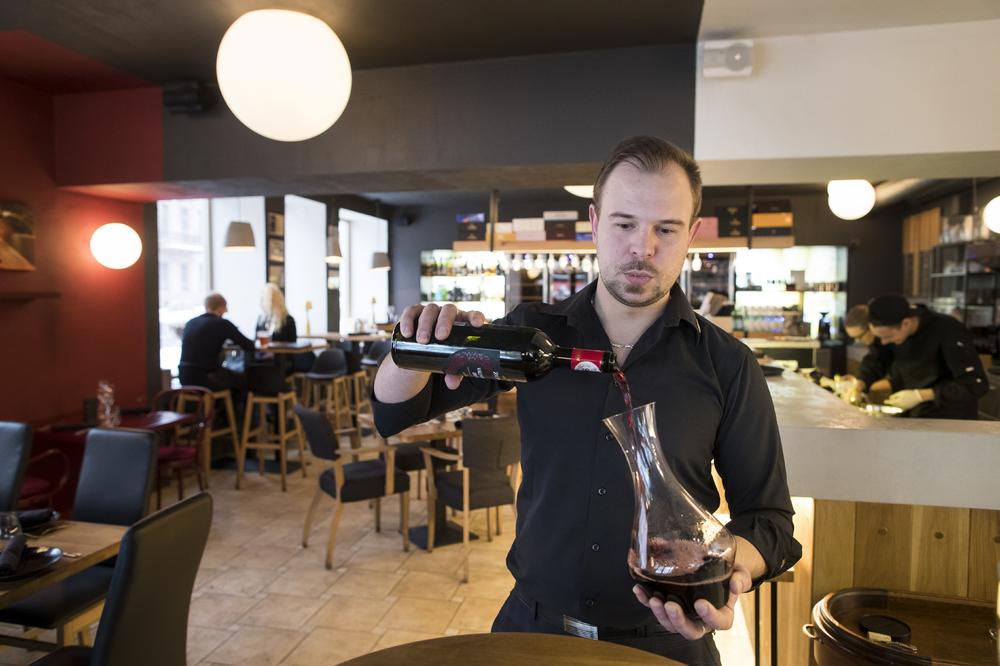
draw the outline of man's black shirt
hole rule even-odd
[[[208,371],[215,370],[221,367],[220,355],[226,341],[230,340],[252,354],[254,350],[254,343],[242,334],[234,324],[220,316],[207,312],[188,321],[183,329],[180,366]]]
[[[610,375],[558,368],[536,381],[517,385],[517,411],[521,427],[523,480],[517,495],[517,535],[506,561],[521,590],[549,612],[569,615],[598,626],[631,627],[653,623],[651,612],[636,601],[626,563],[633,519],[634,492],[625,457],[601,419],[624,411],[624,402]],[[640,337],[624,366],[636,406],[655,400],[659,433],[665,456],[680,482],[704,508],[714,512],[721,502],[710,471],[713,459],[723,480],[731,512],[730,531],[752,542],[766,561],[768,578],[782,573],[801,557],[801,548],[792,536],[792,511],[778,430],[770,394],[756,360],[749,348],[694,313],[682,291],[675,285],[663,315]],[[540,327],[559,345],[595,349],[612,348],[592,304],[594,283],[560,304],[526,303],[495,323]],[[390,405],[373,400],[376,425],[383,437],[511,387],[510,383],[464,378],[458,390],[448,390],[441,375],[434,375],[423,391],[407,402]]]
[[[908,416],[924,418],[976,419],[978,415],[978,399],[989,391],[989,382],[975,348],[971,334],[960,322],[949,316],[931,312],[921,306],[919,310],[919,328],[900,345],[886,345],[891,350],[893,359],[888,378],[894,390],[934,388],[934,400],[920,404],[908,412]]]

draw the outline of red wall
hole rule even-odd
[[[27,204],[35,214],[35,272],[0,271],[0,404],[0,420],[28,421],[38,424],[61,418],[79,417],[83,398],[94,397],[97,381],[105,378],[116,385],[120,404],[128,406],[145,402],[145,340],[143,259],[125,270],[110,270],[99,265],[89,252],[89,237],[96,228],[107,222],[125,222],[142,235],[142,206],[57,190],[54,184],[53,97],[0,78],[0,200]],[[62,295],[57,299],[4,300],[4,292],[57,291]]]

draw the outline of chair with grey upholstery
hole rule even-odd
[[[34,662],[34,666],[172,666],[186,663],[187,634],[191,595],[210,529],[213,503],[210,495],[202,492],[177,503],[142,520],[131,527],[124,536],[93,647],[74,646],[61,649]]]
[[[140,521],[146,514],[156,466],[156,444],[152,432],[121,429],[93,429],[88,433],[72,518],[77,521],[128,526]],[[0,643],[38,650],[49,650],[89,639],[89,626],[100,618],[114,569],[106,562],[82,571],[0,611],[0,621],[30,628],[23,636],[0,635]],[[56,629],[57,644],[40,641],[36,636],[46,629]]]
[[[31,427],[24,423],[0,421],[0,486],[0,511],[13,511],[16,507],[20,495],[21,487],[32,446]]]
[[[426,446],[423,451],[428,482],[428,552],[432,550],[435,528],[435,503],[441,501],[450,508],[463,512],[463,543],[468,555],[470,511],[487,508],[487,537],[492,542],[493,522],[490,509],[496,509],[496,533],[500,534],[499,506],[514,505],[520,458],[520,432],[517,418],[513,416],[465,419],[461,422],[462,438],[462,454],[451,454]],[[461,463],[461,468],[456,470],[441,470],[435,463],[442,460]],[[468,581],[468,558],[466,557],[463,580]]]
[[[345,503],[367,500],[374,501],[376,531],[380,531],[380,498],[398,494],[400,498],[400,531],[403,536],[403,550],[409,552],[408,526],[410,481],[407,474],[394,466],[395,449],[379,437],[376,444],[343,449],[339,445],[337,434],[325,414],[297,405],[294,410],[302,424],[311,452],[315,458],[327,461],[332,465],[320,475],[318,485],[306,514],[302,544],[306,548],[315,512],[323,493],[328,495],[336,502],[328,539],[325,562],[327,570],[332,568],[337,531]],[[349,460],[356,460],[358,455],[371,453],[382,454],[379,459],[345,462]]]

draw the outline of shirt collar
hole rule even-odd
[[[679,285],[675,282],[670,292],[668,303],[662,315],[652,326],[656,328],[657,338],[661,336],[665,328],[678,326],[682,321],[688,323],[697,333],[701,333],[701,326],[697,316]],[[567,317],[572,324],[579,321],[583,315],[592,312],[596,316],[593,304],[597,283],[596,278],[582,290],[563,301],[553,304],[543,304],[540,309],[541,313]]]

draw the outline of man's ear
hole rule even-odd
[[[599,217],[596,206],[593,202],[589,205],[588,212],[590,221],[592,229],[592,234],[596,243],[597,236],[598,230],[598,225]]]
[[[697,233],[702,223],[702,218],[698,217],[691,223],[689,233],[689,245]]]

